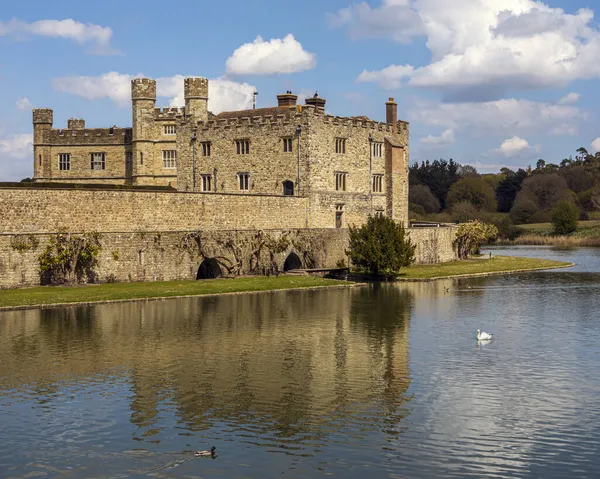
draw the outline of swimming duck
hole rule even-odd
[[[207,450],[197,451],[195,454],[196,457],[214,457],[216,454],[216,448],[213,446],[210,451]]]
[[[477,333],[477,339],[480,340],[490,340],[492,339],[492,335],[491,333],[481,332],[478,328]]]

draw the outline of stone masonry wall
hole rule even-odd
[[[439,227],[414,227],[408,229],[411,240],[416,245],[415,256],[417,264],[435,264],[444,262],[453,261],[458,259],[457,252],[454,244],[457,228],[453,226],[441,226]]]
[[[200,265],[205,258],[216,258],[224,274],[228,275],[245,274],[266,274],[281,271],[288,255],[293,252],[299,256],[304,267],[335,267],[339,261],[346,261],[345,250],[347,242],[347,230],[331,229],[317,230],[291,229],[284,230],[208,231],[200,230],[183,232],[179,231],[170,232],[156,231],[118,233],[110,232],[100,232],[101,250],[96,281],[152,281],[186,279],[195,279]],[[0,289],[40,285],[39,257],[49,242],[51,234],[20,235],[12,234],[0,234]],[[18,248],[18,244],[35,245],[29,249]]]
[[[0,210],[2,214],[0,233],[38,233],[55,232],[61,228],[76,232],[90,232],[173,231],[192,230],[294,228],[305,228],[307,203],[307,198],[258,195],[236,195],[202,194],[148,191],[123,191],[99,190],[0,188]]]

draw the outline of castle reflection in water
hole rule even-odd
[[[385,284],[335,290],[317,290],[84,306],[56,309],[5,312],[0,314],[0,395],[16,391],[38,401],[48,401],[63,388],[84,383],[101,388],[118,383],[125,387],[136,437],[150,439],[161,427],[161,415],[170,410],[179,428],[192,432],[210,428],[216,420],[240,426],[251,422],[282,439],[317,430],[322,433],[341,416],[373,414],[385,429],[395,429],[406,414],[407,391],[410,381],[408,341],[410,312],[413,305],[413,293],[407,288]]]

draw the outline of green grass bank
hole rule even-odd
[[[409,268],[403,270],[402,274],[399,278],[400,281],[423,281],[453,277],[486,275],[546,269],[561,268],[572,266],[574,264],[567,262],[562,262],[551,260],[520,257],[502,256],[494,256],[490,259],[486,256],[476,258],[433,265],[414,265]]]
[[[521,230],[521,234],[512,241],[502,241],[498,244],[529,245],[544,245],[568,247],[590,246],[595,247],[600,246],[600,220],[587,220],[577,222],[577,229],[573,232],[567,235],[553,235],[553,227],[551,223],[522,224],[516,226]]]
[[[349,285],[349,282],[308,276],[281,276],[277,277],[245,277],[196,281],[189,280],[181,281],[118,283],[75,286],[71,287],[57,286],[50,286],[18,289],[0,290],[0,308],[12,308],[48,305],[131,300],[185,296],[208,295],[230,293],[253,292],[330,286]]]

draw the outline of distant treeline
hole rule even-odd
[[[542,159],[537,160],[535,169],[529,167],[515,171],[505,167],[495,174],[479,174],[474,167],[442,159],[429,162],[416,163],[409,168],[410,191],[409,196],[410,219],[452,222],[478,219],[495,224],[503,237],[510,237],[517,233],[513,225],[527,223],[542,223],[551,221],[552,209],[562,200],[574,204],[580,211],[580,219],[588,219],[590,212],[600,211],[600,153],[592,155],[584,148],[579,148],[575,157],[563,159],[560,164],[548,163]]]

